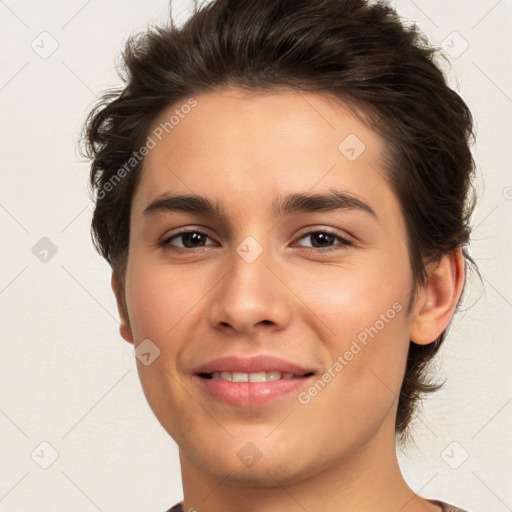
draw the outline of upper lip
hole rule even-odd
[[[231,372],[251,373],[277,371],[283,373],[292,373],[296,375],[304,375],[308,373],[315,373],[315,370],[277,357],[261,354],[247,356],[227,355],[209,361],[194,368],[193,374],[220,372],[224,371]]]

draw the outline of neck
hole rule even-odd
[[[306,511],[339,512],[352,512],[356,511],[375,512],[391,511],[410,512],[439,512],[439,507],[416,495],[406,483],[400,470],[396,454],[394,423],[383,425],[376,436],[349,456],[340,457],[335,463],[315,473],[310,471],[305,477],[293,481],[279,479],[279,468],[265,468],[268,478],[266,482],[237,478],[235,471],[230,469],[223,475],[209,473],[199,466],[180,448],[180,457],[184,495],[183,512],[238,512],[242,509],[246,512],[302,512]]]

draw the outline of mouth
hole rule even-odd
[[[297,399],[298,393],[304,388],[311,385],[318,372],[313,368],[267,354],[234,354],[222,356],[196,367],[192,370],[193,377],[200,391],[209,399],[213,399],[219,403],[246,408],[260,407],[271,403]]]
[[[302,374],[294,374],[289,372],[269,371],[248,373],[241,372],[215,371],[213,372],[201,372],[194,375],[198,388],[209,400],[213,399],[215,403],[246,409],[262,408],[276,402],[282,404],[287,400],[297,400],[300,392],[313,384],[315,373],[309,372]]]
[[[209,373],[205,372],[201,372],[196,375],[204,379],[215,380],[219,380],[236,383],[249,382],[259,383],[264,382],[269,382],[283,380],[300,379],[314,375],[314,372],[307,372],[303,374],[297,374],[289,372],[276,371],[265,371],[250,373],[242,372],[220,371],[216,371]]]

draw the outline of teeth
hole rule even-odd
[[[210,377],[214,380],[223,380],[235,382],[260,382],[273,381],[283,379],[291,379],[297,377],[292,373],[282,373],[277,371],[250,373],[236,372],[224,372],[213,372]]]

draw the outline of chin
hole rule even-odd
[[[203,444],[196,446],[191,450],[187,451],[189,457],[193,458],[194,465],[218,480],[226,478],[231,484],[243,486],[248,485],[252,487],[276,487],[297,484],[321,470],[326,461],[316,460],[322,458],[318,452],[313,458],[303,451],[298,451],[285,443],[280,443],[286,452],[281,451],[278,446],[267,441],[267,446],[259,448],[255,444],[248,441],[241,442],[231,439],[220,449],[217,443],[207,447]]]

